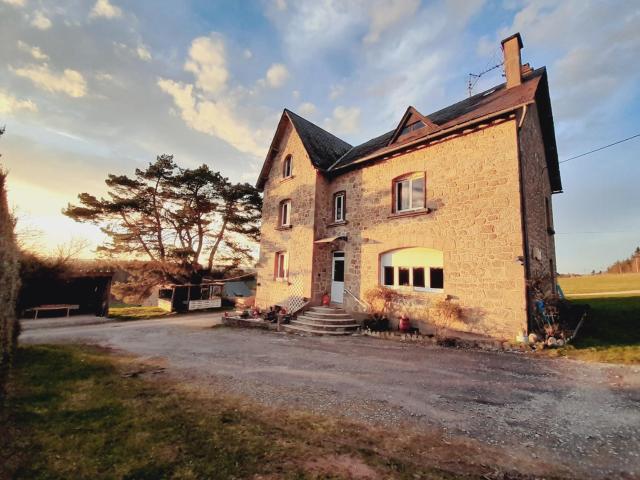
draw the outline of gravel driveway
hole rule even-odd
[[[544,462],[563,467],[578,478],[640,478],[640,367],[584,363],[575,361],[532,358],[521,354],[458,350],[427,346],[408,345],[365,337],[303,337],[260,331],[210,327],[220,321],[215,315],[200,314],[175,318],[86,326],[34,329],[22,333],[21,341],[31,343],[85,342],[123,350],[144,358],[164,358],[169,372],[184,381],[207,387],[219,387],[248,396],[266,404],[300,408],[318,413],[344,415],[374,424],[408,428],[436,427],[452,435],[463,435],[504,449],[506,454],[527,454]]]

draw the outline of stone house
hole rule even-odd
[[[256,304],[261,307],[285,303],[291,295],[302,295],[318,306],[325,292],[348,312],[361,311],[366,292],[380,285],[400,291],[404,299],[396,311],[407,313],[414,323],[437,321],[442,316],[439,301],[445,299],[458,305],[460,314],[453,328],[509,339],[528,330],[532,318],[528,280],[546,275],[550,288],[554,287],[556,260],[551,195],[562,191],[546,68],[533,69],[521,63],[522,40],[518,33],[502,41],[506,82],[426,116],[409,106],[395,129],[355,147],[290,111],[284,109],[256,185],[264,192],[264,200]]]

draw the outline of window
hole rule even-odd
[[[292,176],[292,156],[288,155],[285,159],[283,163],[283,178],[287,178]]]
[[[425,271],[424,267],[414,267],[413,270],[413,286],[419,288],[425,288]]]
[[[339,192],[334,195],[334,222],[343,222],[345,219],[345,192]]]
[[[279,222],[279,226],[284,227],[288,227],[292,224],[290,223],[291,215],[291,200],[285,200],[280,203]]]
[[[416,130],[418,130],[425,127],[426,126],[423,121],[420,120],[404,127],[401,131],[400,134],[401,136]]]
[[[380,283],[387,287],[426,292],[440,292],[444,289],[443,255],[442,251],[423,247],[412,247],[394,250],[385,253],[380,256]]]
[[[275,258],[275,275],[274,275],[276,279],[286,279],[288,275],[288,256],[286,252],[277,252]]]
[[[546,225],[548,233],[552,234],[556,232],[553,231],[552,221],[551,208],[550,203],[550,199],[547,197],[545,197],[545,207]]]
[[[384,269],[384,274],[383,285],[388,286],[394,286],[395,282],[394,278],[394,267],[389,266],[385,266]]]
[[[430,288],[435,289],[444,289],[444,274],[442,268],[430,268]]]
[[[401,212],[422,209],[425,207],[425,178],[424,173],[412,176],[402,178],[394,181],[395,212]]]

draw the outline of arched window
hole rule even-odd
[[[416,172],[398,177],[393,180],[393,212],[400,213],[424,209],[426,204],[426,178],[424,172]]]
[[[287,178],[292,176],[292,157],[291,155],[287,155],[283,163],[283,178]]]
[[[412,247],[393,250],[380,255],[380,284],[385,287],[428,292],[440,292],[444,290],[443,251],[422,247]]]

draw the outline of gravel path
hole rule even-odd
[[[185,317],[76,327],[34,329],[23,333],[21,341],[31,343],[86,342],[122,350],[147,358],[161,358],[172,375],[205,388],[221,388],[250,397],[265,404],[299,408],[318,413],[343,415],[374,424],[404,428],[436,427],[452,435],[462,435],[504,449],[506,454],[527,455],[571,472],[578,478],[640,478],[640,367],[590,364],[575,361],[533,358],[520,354],[460,350],[405,344],[362,337],[300,337],[270,332],[209,327],[219,322],[216,316],[200,314]]]

